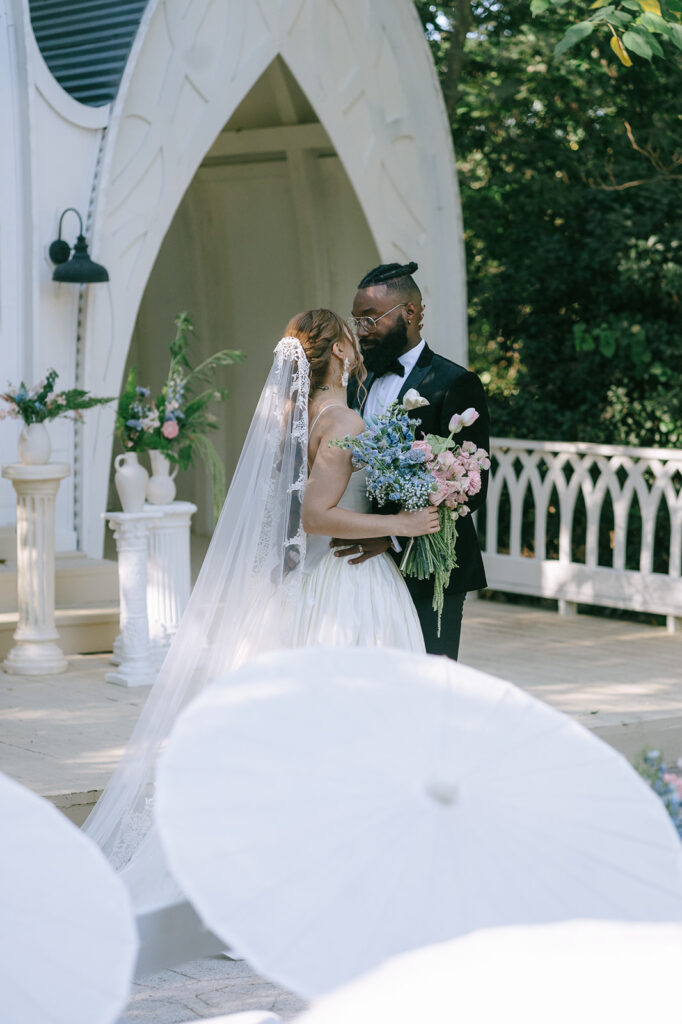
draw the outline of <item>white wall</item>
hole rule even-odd
[[[27,4],[17,0],[0,0],[0,116],[3,120],[3,146],[0,150],[0,385],[24,379],[28,386],[37,383],[51,366],[59,372],[58,386],[66,388],[77,385],[76,354],[78,286],[56,285],[51,279],[53,268],[46,251],[57,234],[59,216],[68,205],[77,207],[85,220],[89,206],[102,127],[107,123],[108,108],[90,109],[79,104],[63,91],[44,64],[31,30]],[[73,477],[61,485],[57,501],[57,551],[76,548]],[[15,510],[15,495],[9,483],[0,481],[0,556],[13,557]],[[75,426],[67,420],[61,419],[49,423],[54,460],[74,462]],[[0,425],[0,463],[16,461],[17,422],[5,421]],[[64,237],[72,244],[75,240],[78,220],[69,214],[64,223]]]
[[[207,155],[185,195],[163,243],[142,300],[127,363],[138,367],[140,380],[158,390],[166,373],[174,315],[182,309],[190,310],[198,332],[192,362],[224,347],[244,349],[248,361],[220,372],[220,381],[230,389],[230,400],[220,408],[215,444],[231,476],[260,391],[272,361],[272,351],[290,317],[301,309],[328,306],[348,315],[358,280],[380,257],[350,181],[323,130],[313,120],[302,137],[317,144],[312,149],[300,150],[301,134],[292,126],[277,126],[281,115],[274,106],[267,112],[263,103],[270,77],[267,72],[256,96],[241,107]],[[179,478],[179,496],[196,499],[199,507],[194,529],[211,531],[209,487],[204,471]],[[304,183],[297,172],[302,151],[307,165]],[[310,218],[296,216],[299,207],[310,209]],[[248,123],[276,130],[269,136]],[[261,148],[257,154],[247,152],[250,144]],[[312,117],[299,106],[301,116]]]

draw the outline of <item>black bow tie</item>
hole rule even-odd
[[[392,373],[397,375],[402,378],[405,376],[405,367],[397,358],[385,368],[379,372],[375,372],[375,379],[378,379],[388,374]]]

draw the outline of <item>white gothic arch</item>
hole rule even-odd
[[[93,221],[93,250],[110,272],[111,284],[90,289],[82,337],[83,386],[98,394],[117,394],[141,298],[164,237],[188,185],[227,120],[271,62],[280,54],[316,111],[352,183],[383,260],[418,259],[427,307],[427,325],[439,351],[460,361],[466,360],[466,316],[463,236],[451,135],[435,71],[413,0],[225,0],[150,0],[123,77],[104,141]],[[111,449],[111,415],[89,415],[83,428],[81,547],[91,555],[100,556]]]

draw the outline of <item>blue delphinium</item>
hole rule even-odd
[[[424,453],[411,447],[415,439],[415,432],[421,421],[410,418],[398,402],[394,402],[384,414],[369,416],[368,429],[356,437],[348,436],[338,445],[351,450],[352,461],[354,468],[367,468],[367,493],[380,507],[389,502],[399,503],[403,509],[416,510],[428,504],[428,496],[433,486],[434,476],[422,467],[425,458]]]

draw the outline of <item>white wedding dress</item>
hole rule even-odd
[[[421,651],[425,650],[417,614],[404,581],[388,553],[351,566],[347,558],[335,556],[326,537],[306,536],[302,523],[302,501],[307,479],[308,441],[309,364],[298,339],[285,337],[278,345],[212,540],[183,618],[119,764],[84,827],[125,880],[137,912],[169,906],[184,899],[166,865],[154,817],[154,779],[157,760],[180,711],[209,684],[230,685],[230,672],[262,652],[301,646],[388,646]],[[353,473],[339,505],[357,511],[369,511],[364,471]]]
[[[293,621],[291,646],[386,646],[424,652],[424,643],[418,616],[404,580],[391,557],[386,553],[352,566],[347,557],[337,557],[329,545],[329,537],[308,535],[304,574]],[[352,474],[338,507],[357,512],[370,512],[371,506],[366,491],[366,469]]]

